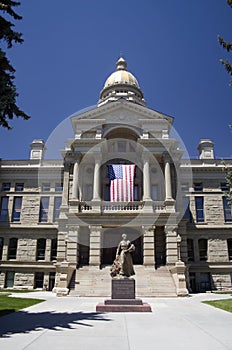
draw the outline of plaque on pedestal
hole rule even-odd
[[[135,299],[135,279],[123,278],[121,279],[112,279],[112,283],[111,298],[114,299]]]

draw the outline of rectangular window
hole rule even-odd
[[[196,221],[199,222],[204,222],[204,197],[195,197],[196,216]]]
[[[44,278],[44,273],[42,272],[35,272],[34,287],[35,289],[39,288],[43,288]]]
[[[7,182],[8,183],[2,183],[2,190],[3,192],[7,192],[10,191],[11,183]]]
[[[4,238],[2,237],[0,237],[0,260],[2,260],[3,250],[4,242]]]
[[[42,186],[42,191],[45,192],[50,192],[50,183],[43,183]]]
[[[203,190],[203,184],[201,183],[194,183],[194,191],[197,192],[202,192]]]
[[[15,186],[15,191],[20,192],[22,192],[24,189],[24,183],[16,183]]]
[[[59,217],[60,212],[60,208],[62,201],[62,197],[55,197],[54,200],[54,208],[53,221],[57,221]]]
[[[63,183],[56,183],[55,186],[55,191],[58,192],[62,192],[63,190]]]
[[[228,251],[228,255],[230,262],[232,259],[232,239],[228,239],[227,241]]]
[[[51,244],[51,261],[56,260],[57,256],[57,239],[55,238],[56,239],[52,239]]]
[[[40,207],[39,222],[48,222],[48,217],[49,201],[49,197],[41,197],[40,203]]]
[[[12,222],[18,222],[20,221],[21,211],[22,201],[22,197],[14,197],[13,211],[12,214]]]
[[[223,197],[223,202],[224,218],[225,222],[231,222],[232,220],[231,206],[229,202],[227,197]]]
[[[15,272],[11,271],[7,271],[6,273],[5,284],[5,288],[13,288],[14,286],[14,282]]]
[[[226,183],[221,183],[221,190],[224,192],[228,192],[229,190],[229,185]]]
[[[0,222],[7,222],[8,220],[8,204],[9,198],[7,197],[1,197],[0,214]]]

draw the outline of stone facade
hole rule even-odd
[[[84,266],[98,270],[103,266],[112,264],[120,236],[124,231],[137,248],[133,258],[135,263],[152,272],[161,271],[163,266],[167,267],[176,289],[176,295],[187,295],[189,291],[198,292],[214,289],[231,288],[232,280],[232,222],[231,209],[225,202],[225,177],[224,166],[221,161],[214,158],[213,143],[209,140],[201,140],[199,147],[199,159],[189,160],[182,159],[183,152],[179,147],[179,141],[170,137],[173,118],[146,107],[142,91],[130,73],[128,82],[116,82],[113,75],[109,81],[114,85],[103,88],[98,107],[72,116],[70,120],[74,131],[74,138],[68,140],[62,154],[63,160],[45,160],[45,143],[41,140],[34,140],[31,145],[30,159],[14,161],[0,160],[0,188],[1,192],[0,223],[0,288],[36,288],[53,290],[59,295],[66,295],[74,282],[76,274]],[[110,198],[110,181],[107,168],[111,164],[136,164],[134,180],[134,200],[112,202]],[[117,65],[117,70],[126,70],[126,65],[122,58]],[[226,160],[226,167],[232,167],[232,160]]]

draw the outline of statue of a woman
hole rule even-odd
[[[111,277],[114,277],[119,276],[117,277],[124,276],[129,277],[135,275],[131,253],[135,250],[135,246],[128,240],[127,241],[127,236],[126,234],[122,234],[122,239],[118,246],[116,253],[116,258],[113,263],[111,270]]]

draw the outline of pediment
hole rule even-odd
[[[136,124],[141,123],[142,120],[146,120],[151,122],[155,120],[160,122],[165,121],[166,123],[173,124],[173,117],[168,116],[159,112],[137,104],[126,101],[122,99],[115,102],[108,103],[100,107],[94,108],[88,111],[77,115],[72,115],[71,119],[74,129],[77,124],[93,123],[94,124],[99,123],[99,121],[109,123]]]

